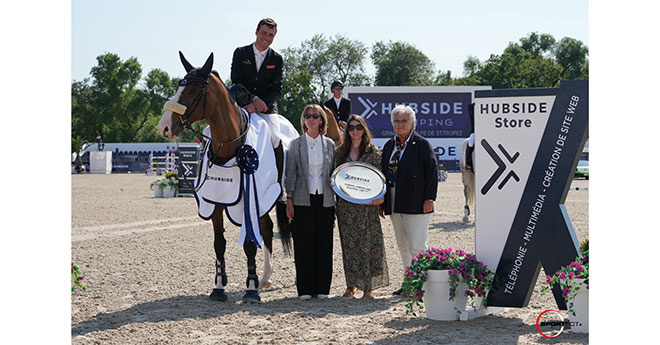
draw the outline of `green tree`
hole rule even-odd
[[[308,84],[300,85],[304,88],[311,88],[314,96],[306,103],[319,103],[324,101],[328,94],[330,84],[335,80],[342,80],[345,85],[368,85],[369,79],[365,72],[364,64],[367,48],[359,41],[349,39],[341,35],[337,35],[333,38],[328,38],[321,34],[316,34],[311,39],[303,41],[299,47],[289,47],[283,51],[285,80],[289,74],[289,81],[294,80],[305,81],[304,72],[308,73],[312,76]],[[283,98],[287,98],[285,93],[298,91],[283,87]],[[296,76],[293,74],[301,74]]]
[[[374,83],[377,86],[414,86],[433,85],[435,80],[434,73],[435,64],[428,57],[415,47],[405,42],[393,42],[385,43],[381,41],[375,43],[372,49],[371,59],[376,68],[376,72]]]
[[[138,90],[136,102],[139,102],[139,114],[135,137],[136,142],[158,142],[163,140],[156,127],[162,115],[162,109],[163,105],[173,94],[177,86],[176,79],[171,79],[167,73],[159,69],[153,69],[147,75],[144,81],[144,88]]]
[[[491,55],[489,59],[482,63],[476,57],[468,57],[464,64],[464,77],[454,80],[454,85],[490,85],[495,89],[508,88],[557,87],[562,79],[577,79],[588,78],[588,65],[587,56],[588,50],[580,41],[569,38],[563,38],[559,43],[549,34],[530,33],[527,37],[520,38],[519,43],[510,43],[501,55]]]
[[[369,84],[369,78],[366,74],[364,66],[365,57],[368,51],[365,45],[361,42],[357,40],[351,40],[341,35],[337,35],[330,41],[325,53],[327,62],[333,67],[329,70],[330,78],[327,79],[331,82],[337,79],[342,81],[347,85],[360,86]],[[329,88],[329,85],[322,84],[322,88],[326,93]]]
[[[287,118],[299,132],[301,131],[300,124],[300,115],[305,106],[311,103],[315,103],[315,96],[314,91],[311,86],[312,76],[306,69],[294,71],[289,70],[284,76],[283,81],[283,93],[278,103],[278,112]]]
[[[588,79],[588,48],[580,41],[569,37],[565,37],[560,40],[555,49],[555,58],[557,62],[562,68],[562,79]]]
[[[176,84],[164,71],[157,69],[150,71],[144,81],[144,86],[139,86],[142,70],[137,58],[133,57],[123,61],[116,54],[107,53],[97,57],[97,65],[91,69],[90,78],[72,82],[72,149],[81,142],[95,142],[97,136],[101,136],[105,142],[119,142],[164,141],[154,128],[162,113],[163,103],[174,93]]]

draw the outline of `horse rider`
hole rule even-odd
[[[465,161],[465,165],[467,170],[474,172],[473,161],[472,154],[474,150],[474,143],[475,139],[474,128],[474,103],[471,103],[468,108],[469,115],[469,119],[471,124],[471,131],[470,135],[468,139],[468,143],[465,154],[466,154]]]
[[[234,98],[241,107],[251,114],[256,113],[267,122],[270,130],[273,147],[278,148],[281,136],[280,131],[279,116],[277,112],[277,102],[281,96],[283,72],[283,57],[270,47],[277,32],[277,24],[272,18],[265,18],[259,21],[255,34],[256,38],[254,43],[237,48],[234,52],[231,67],[231,79],[233,85],[240,84],[244,87],[230,88],[230,95],[243,99],[242,103]],[[249,93],[249,102],[245,97],[244,92]]]
[[[331,85],[331,90],[333,97],[329,99],[324,103],[325,107],[329,108],[333,113],[339,126],[343,129],[346,127],[348,118],[352,111],[351,100],[342,96],[343,92],[343,83],[338,80],[334,80]]]

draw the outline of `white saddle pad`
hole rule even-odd
[[[253,176],[242,173],[236,163],[236,158],[233,158],[223,166],[209,164],[209,158],[207,152],[210,146],[209,142],[205,145],[200,175],[195,181],[195,189],[197,194],[198,212],[200,217],[207,220],[211,218],[215,212],[218,205],[226,206],[226,214],[232,223],[241,227],[238,243],[242,245],[246,237],[244,198],[244,192],[250,183],[249,216],[253,225],[252,229],[260,247],[261,247],[261,236],[259,230],[259,218],[269,212],[282,193],[281,187],[277,180],[277,173],[276,164],[268,127],[265,121],[260,116],[250,116],[250,127],[245,137],[245,144],[251,146],[257,152],[259,159],[259,164]],[[210,128],[204,128],[204,134],[211,137]]]

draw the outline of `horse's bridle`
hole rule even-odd
[[[203,96],[204,102],[202,118],[206,118],[207,94],[208,86],[211,77],[210,73],[207,78],[202,78],[188,73],[178,84],[178,86],[185,86],[194,83],[199,83],[203,84],[202,89],[193,101],[191,105],[187,106],[172,100],[166,102],[164,106],[164,110],[169,110],[174,113],[181,114],[180,118],[183,128],[187,129],[209,141],[217,145],[214,156],[211,161],[215,161],[221,148],[226,144],[232,144],[242,140],[249,130],[249,126],[248,122],[243,115],[242,111],[235,102],[233,104],[240,116],[240,124],[241,132],[239,136],[231,140],[225,141],[216,140],[196,130],[191,126],[190,119],[200,103]],[[225,159],[230,159],[233,157],[226,157]]]

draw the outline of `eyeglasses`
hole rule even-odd
[[[349,132],[357,129],[358,130],[364,130],[364,126],[362,124],[359,124],[355,125],[351,125],[347,126],[347,129]]]
[[[306,119],[315,118],[313,119],[318,119],[322,116],[319,114],[304,114],[304,118]]]
[[[343,88],[341,87],[336,87],[332,90],[343,90]]]
[[[408,119],[402,119],[400,120],[393,120],[393,124],[404,124],[404,125],[410,122],[409,121]]]

